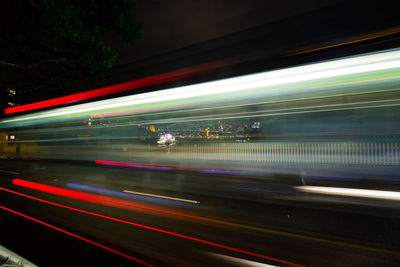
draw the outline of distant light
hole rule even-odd
[[[310,186],[298,186],[294,189],[305,192],[323,194],[335,195],[346,196],[356,197],[371,198],[381,199],[394,200],[400,200],[400,192],[394,191],[371,190],[367,189],[344,188],[332,187]]]
[[[11,140],[15,140],[15,136],[14,135],[10,135],[9,138]]]

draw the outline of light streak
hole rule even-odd
[[[20,179],[12,179],[13,184],[40,191],[61,196],[84,201],[114,207],[149,213],[165,215],[191,219],[191,215],[183,212],[176,211],[172,209],[160,207],[148,204],[138,203],[120,199],[76,191],[53,186],[46,185],[34,182],[32,182]]]
[[[345,246],[360,249],[382,253],[386,253],[396,255],[400,255],[399,251],[388,250],[361,245],[342,242],[340,241],[336,241],[315,237],[292,233],[286,232],[270,229],[253,226],[249,226],[241,224],[231,222],[227,222],[216,220],[209,220],[210,222],[219,223],[229,226],[234,227],[244,228],[245,229],[263,232],[271,234],[275,234],[287,237],[294,238],[304,239],[305,240],[330,244],[340,246]],[[152,230],[150,226],[146,226],[116,218],[87,211],[56,203],[21,193],[8,189],[0,187],[0,191],[1,190],[24,197],[48,204],[67,209],[99,217],[106,219],[128,224],[139,227]],[[198,217],[196,221],[200,221],[201,217]],[[183,238],[185,237],[179,236]]]
[[[329,71],[312,73],[297,75],[281,78],[275,80],[250,82],[243,84],[217,85],[215,87],[204,84],[203,88],[195,88],[191,90],[187,90],[187,88],[181,88],[181,90],[177,91],[179,89],[170,89],[165,91],[172,91],[165,94],[164,90],[161,94],[153,93],[149,93],[149,98],[135,99],[123,102],[105,103],[102,105],[83,107],[77,110],[56,111],[52,112],[48,115],[31,116],[30,119],[68,115],[76,113],[92,112],[98,110],[109,109],[128,106],[161,102],[173,101],[191,98],[191,99],[204,96],[209,96],[224,93],[233,93],[237,91],[252,90],[263,87],[280,85],[316,79],[321,79],[325,78],[358,73],[398,68],[400,67],[400,60],[396,61],[379,63],[369,65],[330,70]],[[270,92],[282,92],[282,88],[278,91],[271,89]],[[15,121],[19,119],[10,119]]]
[[[137,197],[145,199],[160,200],[165,201],[172,200],[173,203],[180,202],[194,203],[195,204],[199,203],[198,201],[188,200],[178,198],[168,197],[153,194],[149,194],[137,192],[129,191],[130,190],[125,190],[122,192],[111,190],[100,188],[89,186],[71,183],[67,183],[67,186],[79,188],[96,191],[114,194],[131,197],[135,195],[138,195],[134,197]]]
[[[19,195],[28,198],[52,205],[79,212],[110,220],[130,225],[141,228],[158,232],[169,235],[174,236],[208,245],[221,248],[240,253],[264,259],[281,263],[287,265],[298,267],[303,267],[303,265],[275,258],[252,252],[232,247],[217,243],[204,240],[189,236],[157,228],[136,223],[116,218],[104,215],[83,210],[52,202],[24,194],[4,188],[0,187],[0,190]]]
[[[11,174],[17,175],[21,173],[18,172],[11,171],[5,170],[0,170],[0,172]]]
[[[164,199],[171,200],[179,201],[184,202],[195,204],[201,203],[198,201],[192,200],[179,198],[166,196],[154,194],[144,193],[135,191],[125,190],[123,192],[129,193],[131,194],[147,196]]]
[[[396,92],[397,90],[390,89],[388,90],[382,90],[363,92],[343,94],[332,94],[327,97],[325,96],[321,96],[302,98],[286,99],[282,99],[269,101],[249,103],[245,104],[226,105],[218,107],[221,110],[231,108],[238,108],[250,106],[265,105],[269,104],[282,103],[288,103],[287,106],[289,106],[289,103],[293,103],[297,101],[312,100],[321,100],[325,98],[344,97],[379,93],[383,93]],[[148,115],[155,116],[169,114],[174,114],[194,112],[199,112],[207,111],[215,109],[215,107],[207,107],[205,108],[195,108],[188,110],[178,110],[166,111],[161,113],[157,112],[153,112]],[[82,129],[87,129],[87,126],[76,126],[72,127],[50,128],[44,130],[48,133],[53,132],[60,132],[73,130],[78,131]],[[143,125],[143,123],[134,123],[130,122],[129,124],[116,124],[108,125],[107,128],[114,127],[123,127],[129,125]],[[44,131],[42,129],[30,130],[26,130],[20,129],[18,133],[40,133]],[[41,140],[25,140],[22,142],[41,142]],[[97,114],[92,116],[99,116],[99,117],[112,115],[111,114]],[[190,121],[197,120],[196,118],[190,117],[185,117],[191,119],[185,120],[185,122]],[[151,124],[162,123],[162,122],[151,121],[144,124]],[[274,110],[279,111],[293,110],[292,108],[286,108],[288,109]],[[387,107],[383,105],[381,106],[372,106],[372,108],[376,108]],[[113,139],[115,138],[122,139],[122,137],[107,137],[107,139]],[[50,139],[53,140],[76,140],[71,138],[72,139]],[[282,113],[282,115],[287,115],[292,113]],[[351,104],[358,104],[361,102],[354,102]],[[335,111],[339,109],[326,110],[329,111]],[[390,101],[400,100],[398,99],[392,99]],[[352,103],[347,103],[342,105],[348,105]],[[132,111],[131,114],[136,113],[136,111]],[[130,114],[129,112],[126,112],[126,116]],[[270,116],[267,114],[263,114],[263,116]],[[314,112],[319,112],[322,110],[317,110]],[[346,110],[353,109],[351,108],[346,108]],[[400,78],[399,76],[391,78]],[[370,108],[368,105],[364,108]],[[92,140],[96,137],[91,137]],[[101,139],[101,136],[96,138]],[[345,83],[340,85],[346,85]],[[312,106],[313,109],[316,106]],[[318,107],[324,107],[323,105]],[[214,117],[209,119],[215,119]],[[270,108],[268,111],[271,112]],[[277,114],[271,114],[274,115],[279,115]],[[217,118],[221,118],[220,116]]]
[[[131,256],[98,243],[78,235],[65,230],[35,218],[29,216],[11,209],[5,207],[0,205],[0,208],[10,212],[28,219],[34,221],[43,225],[51,228],[58,231],[86,242],[101,248],[116,254],[128,259],[136,262],[146,266],[152,267],[153,265],[144,261],[138,259]]]
[[[258,267],[276,267],[278,266],[262,263],[248,260],[220,254],[216,253],[210,253],[208,252],[207,254],[211,255],[217,258],[221,259],[229,264],[231,264],[235,266],[239,266]]]
[[[380,199],[393,200],[400,200],[400,192],[394,191],[371,190],[367,189],[345,188],[332,187],[310,186],[298,186],[294,188],[300,191],[312,193],[324,194],[335,195],[355,197],[370,198]]]
[[[246,118],[253,118],[274,116],[278,116],[298,114],[304,114],[320,112],[324,112],[341,111],[348,110],[367,109],[378,108],[393,107],[400,106],[400,103],[395,103],[391,104],[377,105],[346,107],[340,108],[318,109],[313,109],[313,107],[309,108],[312,110],[296,111],[291,111],[271,113],[260,114],[244,115],[228,114],[224,114],[212,117],[213,116],[203,116],[189,117],[181,119],[168,119],[143,123],[140,125],[143,125],[169,123],[189,122],[196,121],[206,121],[218,119],[221,120],[235,119]],[[389,100],[392,101],[399,101],[397,100]],[[290,110],[289,108],[284,110]]]
[[[108,161],[104,161],[96,160],[95,162],[96,164],[112,166],[125,167],[136,168],[141,169],[160,170],[165,171],[169,171],[173,170],[173,167],[160,165],[147,164],[135,163],[120,162]]]
[[[364,41],[378,38],[390,35],[396,34],[400,32],[400,27],[396,26],[391,28],[386,29],[376,32],[369,33],[356,36],[348,38],[345,38],[336,42],[326,43],[321,45],[320,47],[308,48],[296,51],[292,53],[290,53],[290,55],[294,55],[308,53],[320,50],[346,45]]]
[[[205,170],[200,170],[201,173],[212,174],[232,175],[238,175],[255,176],[264,176],[268,174],[263,173],[248,172],[242,171],[225,170],[217,169],[203,169]]]
[[[333,90],[330,86],[335,86],[339,81],[347,83],[381,81],[391,77],[399,77],[400,67],[400,50],[394,50],[371,54],[296,67],[210,82],[147,93],[105,100],[46,111],[21,116],[0,121],[1,127],[9,127],[29,123],[42,123],[52,119],[63,119],[77,117],[97,116],[97,114],[124,114],[124,112],[146,112],[146,110],[167,110],[173,108],[189,107],[213,103],[220,105],[225,102],[246,99],[258,100],[270,97],[317,90]]]
[[[198,167],[181,166],[167,165],[148,164],[136,163],[121,162],[109,161],[96,160],[95,163],[101,165],[121,167],[128,167],[140,169],[146,169],[166,171],[177,170],[193,171],[197,171],[201,173],[212,174],[240,175],[251,176],[269,176],[269,174],[262,172],[251,172],[231,170],[219,169],[205,169]]]
[[[67,104],[95,98],[102,96],[119,93],[136,89],[169,82],[194,76],[212,71],[231,65],[235,64],[239,61],[235,58],[226,59],[203,64],[196,66],[169,72],[140,79],[106,87],[89,91],[52,99],[5,109],[5,114],[9,114],[55,106]]]

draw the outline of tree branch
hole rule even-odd
[[[52,62],[58,65],[58,67],[62,69],[64,71],[66,71],[65,67],[61,65],[60,60],[61,59],[44,59],[39,62],[35,64],[32,64],[28,66],[29,69],[37,67],[43,64],[44,63],[48,62]]]
[[[49,62],[53,62],[57,64],[62,70],[66,71],[66,68],[63,66],[62,65],[60,62],[60,59],[56,59],[52,60],[48,60]]]
[[[18,69],[33,73],[34,74],[39,77],[45,79],[47,79],[48,78],[44,76],[38,72],[27,67],[13,63],[7,62],[0,60],[0,64],[7,66],[13,67]]]
[[[29,70],[25,67],[17,64],[7,62],[0,60],[0,64],[1,64],[17,68],[25,70]]]
[[[41,65],[48,60],[46,59],[44,59],[39,62],[35,64],[28,65],[28,67],[26,67],[30,69],[36,67],[37,67]]]

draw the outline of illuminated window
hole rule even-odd
[[[16,91],[11,89],[8,89],[8,92],[9,96],[15,96],[16,95]]]

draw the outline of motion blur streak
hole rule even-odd
[[[13,179],[13,184],[57,195],[74,199],[110,206],[121,208],[134,210],[143,212],[167,215],[190,219],[192,216],[187,214],[169,209],[158,207],[152,205],[146,204],[132,203],[134,202],[108,197],[100,196],[93,194],[85,193],[71,190],[37,183],[19,179]]]
[[[246,100],[255,102],[262,101],[267,101],[278,95],[287,96],[298,93],[310,93],[318,91],[323,94],[337,90],[337,86],[342,86],[349,90],[347,84],[369,86],[375,82],[381,82],[392,83],[398,81],[400,74],[400,49],[396,49],[388,51],[312,64],[302,66],[226,79],[140,94],[99,101],[25,115],[0,121],[0,128],[43,123],[56,120],[64,120],[76,117],[92,116],[93,114],[135,111],[139,113],[144,113],[148,110],[172,110],[187,107],[197,107],[201,105],[213,103],[217,106],[229,102]],[[364,94],[373,89],[376,90],[376,86],[364,89]]]
[[[373,198],[379,199],[396,200],[400,200],[400,192],[393,191],[371,190],[367,189],[345,188],[332,187],[312,186],[299,186],[294,188],[298,190],[305,192],[324,194],[336,195],[356,197]]]
[[[104,161],[96,160],[95,162],[96,164],[112,166],[124,167],[128,167],[142,169],[161,170],[168,171],[175,169],[171,166],[167,166],[151,164],[131,163],[124,162]]]
[[[307,53],[330,48],[346,45],[365,41],[382,37],[396,34],[400,32],[400,27],[396,26],[398,27],[394,27],[386,29],[376,32],[360,35],[341,40],[334,42],[323,44],[322,46],[311,48],[304,49],[288,54],[290,55],[294,55]]]
[[[126,162],[106,161],[96,160],[95,163],[101,165],[111,166],[124,167],[128,167],[142,169],[160,170],[167,171],[176,170],[195,171],[199,171],[200,173],[215,174],[220,174],[239,175],[254,176],[269,175],[265,173],[249,172],[239,171],[219,169],[203,169],[195,167],[184,166],[164,165],[153,164],[131,163]]]
[[[101,192],[109,193],[119,195],[133,197],[145,199],[149,199],[161,201],[167,201],[175,203],[184,202],[192,203],[196,204],[200,202],[194,201],[190,200],[171,197],[162,196],[158,195],[130,191],[128,190],[124,190],[124,192],[122,192],[111,190],[100,188],[89,186],[72,183],[67,183],[67,186],[79,188],[96,191]]]
[[[128,255],[98,243],[90,240],[78,235],[72,233],[42,221],[26,215],[0,205],[0,208],[31,220],[46,226],[63,233],[79,239],[86,242],[119,255],[136,262],[146,266],[155,266],[151,264],[140,260]]]
[[[143,225],[128,221],[99,214],[83,210],[52,202],[17,192],[4,188],[0,187],[0,190],[19,195],[28,198],[56,206],[83,213],[114,221],[127,224],[138,227],[166,234],[201,243],[221,248],[240,253],[264,259],[271,261],[277,262],[291,266],[300,267],[305,267],[299,264],[267,256],[255,253],[216,243],[177,233],[160,229],[154,227]]]
[[[144,193],[135,191],[125,190],[123,191],[130,194],[139,195],[148,196],[156,198],[160,198],[169,200],[173,200],[181,202],[185,202],[195,204],[197,204],[201,202],[187,199],[185,199],[180,198],[165,196],[153,194]]]
[[[55,106],[72,103],[80,101],[127,91],[140,88],[164,83],[178,80],[191,77],[213,71],[235,64],[237,60],[235,59],[224,59],[226,60],[221,60],[179,70],[169,72],[136,80],[102,88],[80,93],[48,100],[38,102],[5,109],[5,114],[9,114]]]
[[[179,214],[175,212],[171,212],[171,214],[177,216],[192,220],[198,222],[198,223],[203,222],[211,223],[219,225],[223,225],[235,228],[240,228],[263,232],[273,234],[279,235],[287,237],[296,238],[337,245],[342,246],[346,246],[365,250],[376,251],[382,253],[386,253],[399,255],[399,252],[395,251],[386,250],[355,244],[338,241],[329,240],[329,239],[318,238],[310,236],[287,232],[264,228],[229,222],[221,220],[204,217],[197,216],[188,214]],[[0,187],[0,189],[8,192],[13,193],[26,197],[39,201],[65,208],[98,216],[97,214],[84,211],[48,201],[33,197],[20,193],[16,192]],[[103,217],[114,220],[114,218],[109,217],[101,215],[99,216]],[[115,220],[122,222],[126,222],[116,219]],[[195,201],[191,203],[200,203]]]
[[[276,266],[268,264],[261,263],[247,260],[233,257],[225,255],[214,253],[207,253],[215,257],[219,258],[223,260],[229,264],[231,264],[235,266],[240,266],[259,267],[276,267]]]

